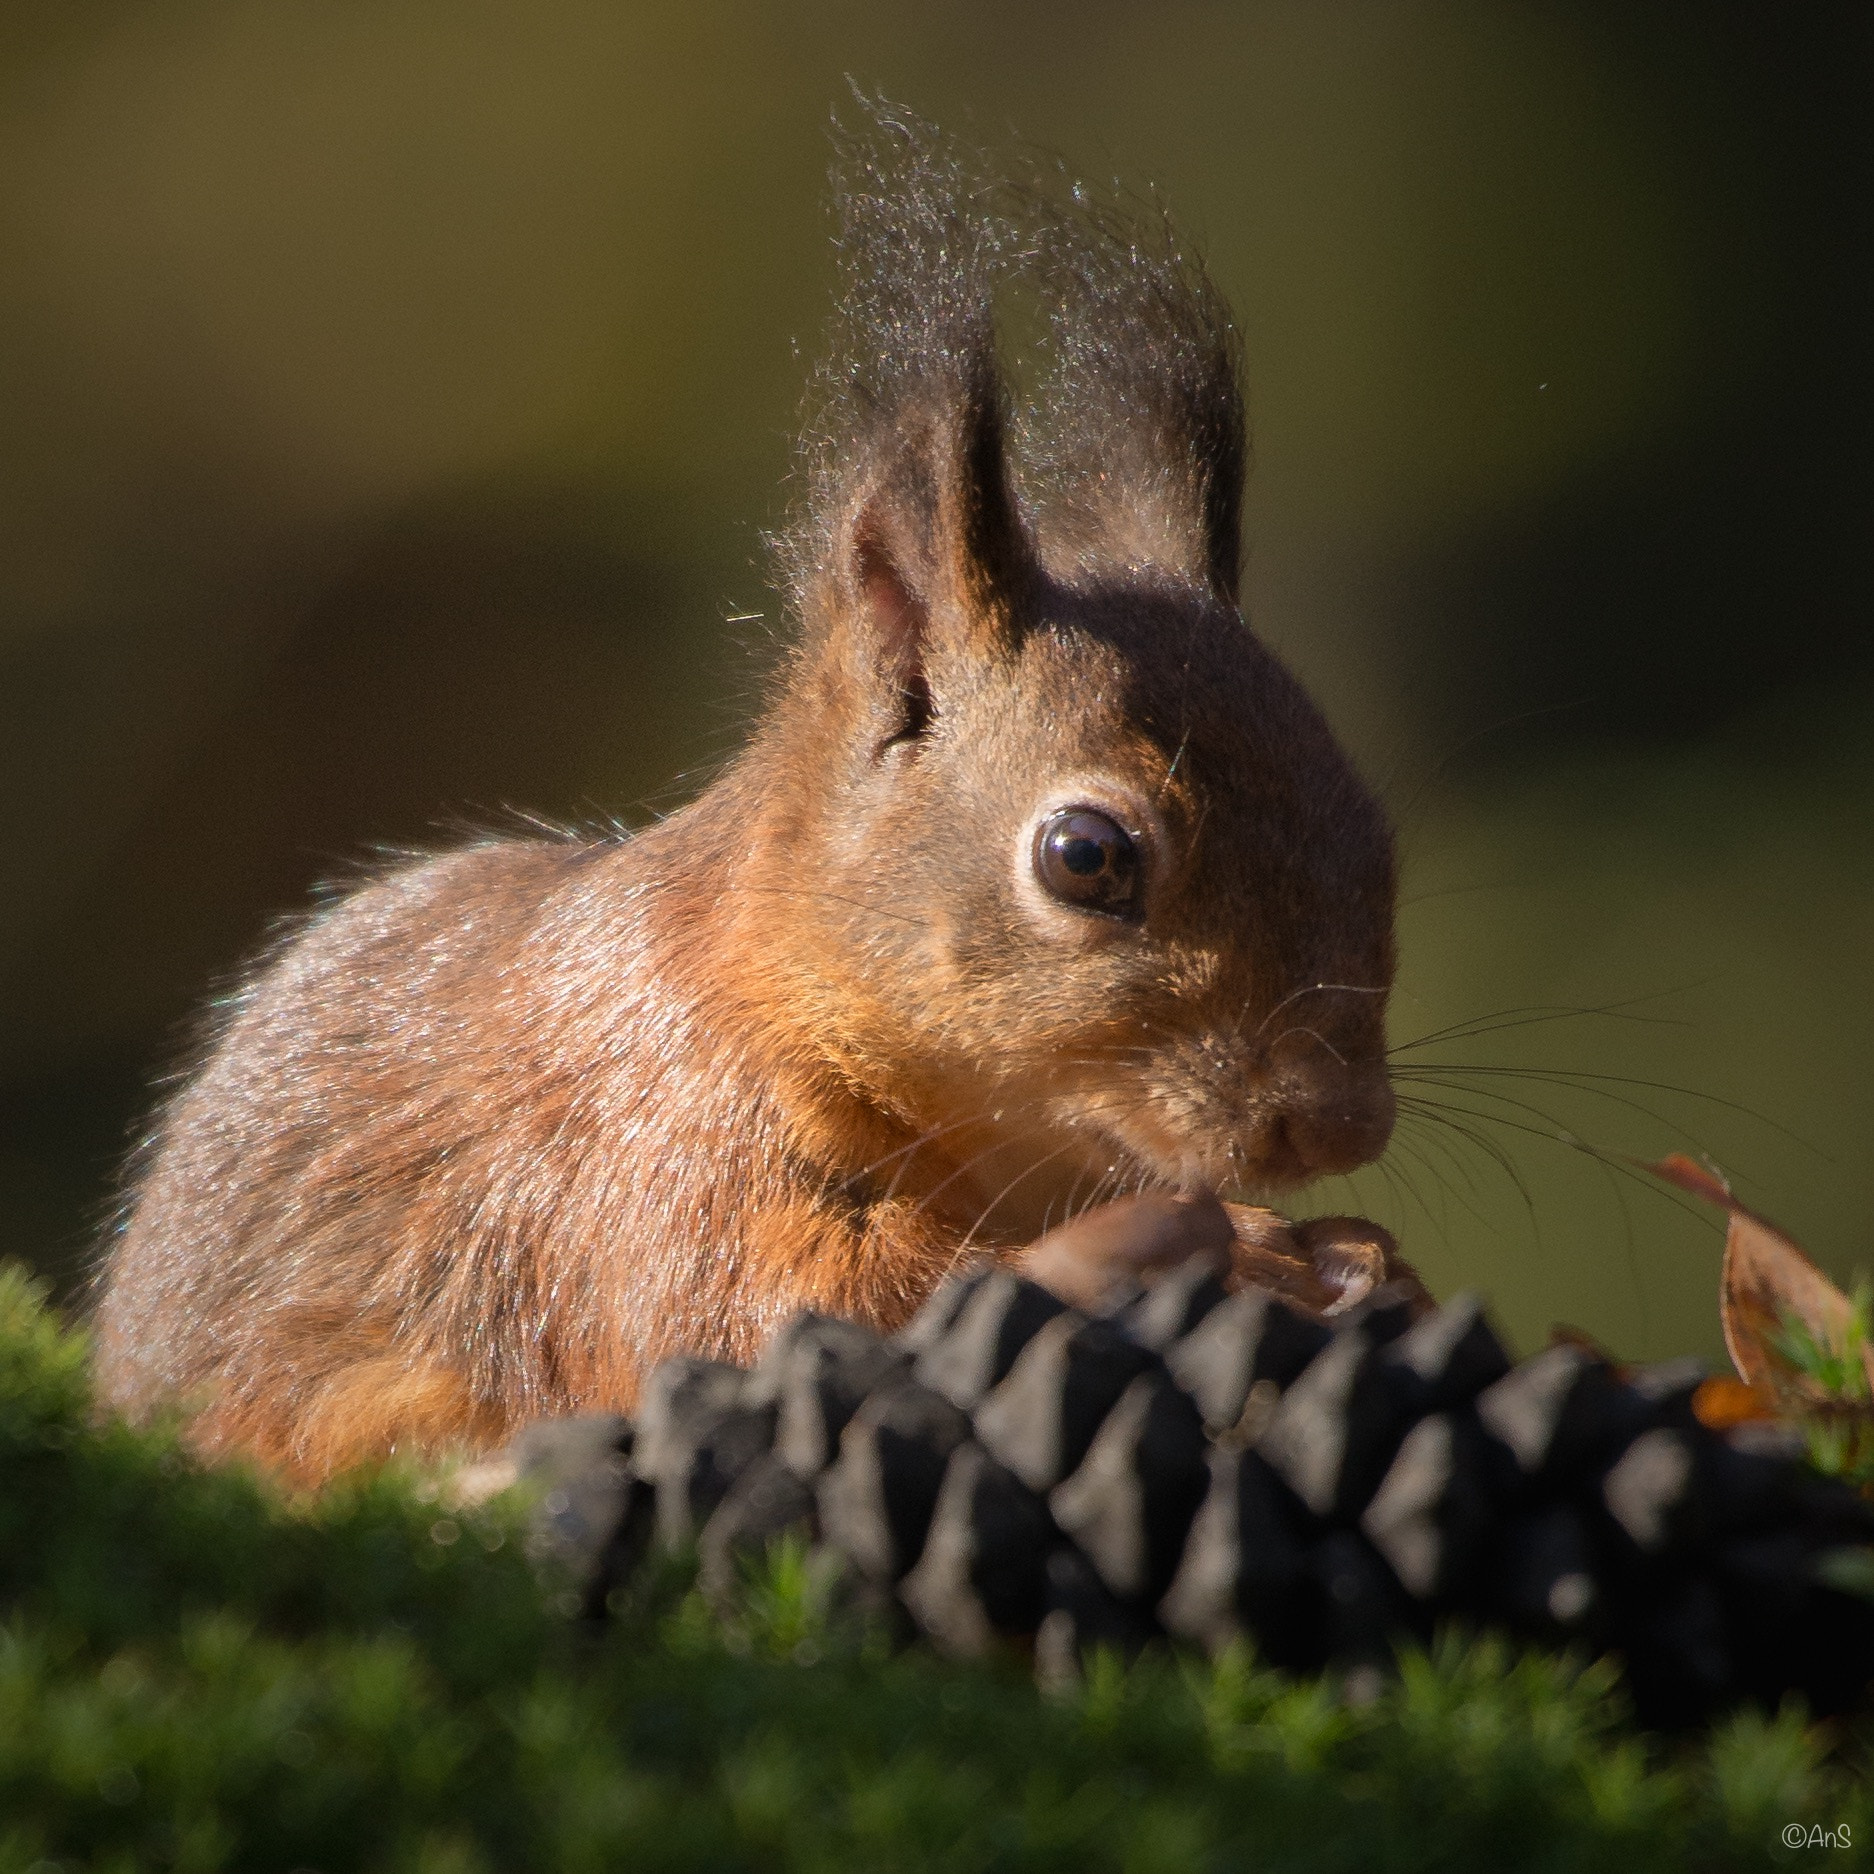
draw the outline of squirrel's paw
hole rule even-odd
[[[1340,1216],[1292,1222],[1273,1210],[1219,1201],[1214,1195],[1151,1191],[1095,1207],[1050,1231],[1012,1258],[1015,1270],[1081,1310],[1099,1312],[1128,1284],[1150,1284],[1154,1277],[1199,1257],[1234,1287],[1263,1287],[1313,1319],[1328,1319],[1346,1311],[1385,1285],[1395,1286],[1417,1314],[1436,1305],[1415,1272],[1400,1256],[1390,1233],[1370,1220]]]
[[[1345,1312],[1384,1286],[1395,1288],[1416,1314],[1429,1311],[1437,1305],[1410,1264],[1401,1257],[1390,1231],[1368,1219],[1338,1215],[1292,1222],[1271,1210],[1236,1204],[1224,1204],[1236,1237],[1230,1263],[1235,1285],[1267,1288],[1302,1312],[1323,1320]]]
[[[1234,1259],[1237,1237],[1228,1208],[1209,1193],[1186,1195],[1166,1190],[1145,1192],[1092,1208],[1044,1234],[1011,1260],[1015,1271],[1083,1311],[1097,1312],[1123,1284],[1148,1281],[1155,1274],[1202,1256],[1222,1275]]]

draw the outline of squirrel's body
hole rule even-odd
[[[172,1146],[151,1171],[99,1317],[99,1353],[120,1404],[203,1399],[196,1436],[317,1472],[403,1441],[424,1448],[490,1440],[529,1415],[629,1403],[640,1371],[677,1348],[746,1360],[772,1327],[803,1306],[890,1323],[906,1317],[943,1271],[942,1213],[916,1215],[914,1198],[864,1203],[839,1188],[833,1157],[889,1154],[892,1123],[840,1099],[798,1097],[813,1068],[770,1024],[746,1017],[760,987],[684,874],[713,876],[706,813],[693,811],[629,842],[491,842],[431,861],[362,890],[316,924],[240,999],[212,1061],[168,1115]]]
[[[803,1305],[896,1325],[970,1245],[1016,1246],[1096,1198],[1129,1189],[1281,1188],[1374,1156],[1392,1121],[1381,1020],[1392,968],[1390,841],[1381,815],[1299,688],[1248,632],[1234,606],[1242,445],[1233,334],[1206,280],[1179,252],[1070,211],[1005,243],[939,145],[886,121],[910,151],[900,171],[845,192],[847,361],[825,373],[808,503],[787,555],[802,630],[751,745],[693,805],[632,839],[491,841],[387,875],[320,914],[234,998],[206,1064],[169,1105],[101,1291],[97,1354],[104,1395],[134,1413],[180,1399],[205,1449],[246,1449],[308,1477],[387,1449],[485,1445],[539,1412],[629,1405],[642,1369],[677,1349],[746,1357],[773,1326]],[[1012,484],[989,305],[1008,253],[1042,269],[1060,305],[1054,403]]]

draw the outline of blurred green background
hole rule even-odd
[[[849,73],[984,141],[1020,134],[1091,172],[1157,182],[1205,242],[1246,333],[1256,454],[1248,517],[1250,612],[1318,693],[1401,819],[1408,900],[1396,1030],[1404,1061],[1439,1069],[1384,1167],[1320,1198],[1389,1220],[1436,1284],[1483,1283],[1524,1345],[1566,1319],[1639,1356],[1716,1349],[1717,1230],[1621,1172],[1618,1155],[1703,1148],[1840,1275],[1873,1258],[1874,665],[1869,568],[1874,11],[1864,5],[1226,4],[662,4],[647,0],[11,0],[0,23],[0,1238],[77,1290],[122,1152],[199,1001],[315,886],[369,851],[524,811],[643,818],[731,749],[774,616],[757,534],[779,511],[792,413],[831,283],[822,200],[826,121]]]

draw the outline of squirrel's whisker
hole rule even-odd
[[[1765,1126],[1826,1161],[1827,1157],[1814,1143],[1757,1108],[1700,1089],[1634,1076],[1585,1070],[1520,1068],[1499,1064],[1413,1062],[1407,1069],[1394,1069],[1395,1080],[1404,1072],[1429,1081],[1435,1078],[1455,1081],[1464,1075],[1533,1080],[1563,1088],[1572,1088],[1624,1104],[1645,1116],[1681,1131],[1681,1137],[1691,1137],[1665,1116],[1642,1104],[1607,1090],[1618,1085],[1671,1094],[1734,1113]]]
[[[1493,1163],[1516,1194],[1539,1243],[1541,1232],[1532,1195],[1519,1169],[1501,1146],[1448,1110],[1431,1107],[1421,1107],[1401,1117],[1415,1118],[1427,1128],[1422,1138],[1426,1148],[1444,1132],[1471,1145]],[[1461,1198],[1474,1218],[1487,1223],[1482,1213]],[[1448,1191],[1452,1188],[1446,1182],[1443,1187]]]
[[[1661,999],[1657,993],[1594,1005],[1524,1005],[1469,1018],[1391,1047],[1388,1052],[1395,1055],[1449,1040],[1468,1040],[1514,1029],[1573,1019],[1600,1017],[1657,1026],[1689,1026],[1679,1018],[1639,1015],[1631,1012],[1637,1004]]]

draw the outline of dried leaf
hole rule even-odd
[[[1742,1424],[1776,1419],[1779,1415],[1777,1399],[1772,1393],[1730,1375],[1714,1375],[1701,1383],[1693,1396],[1692,1407],[1698,1422],[1710,1430],[1723,1432]]]
[[[1727,1181],[1713,1168],[1699,1163],[1682,1153],[1673,1153],[1644,1167],[1693,1194],[1729,1210],[1735,1201]]]
[[[1795,1361],[1789,1348],[1789,1327],[1796,1324],[1818,1347],[1846,1351],[1858,1334],[1855,1305],[1784,1233],[1736,1201],[1723,1177],[1679,1153],[1645,1167],[1697,1197],[1725,1208],[1729,1221],[1721,1281],[1721,1317],[1727,1350],[1745,1384],[1774,1400],[1783,1411],[1806,1411],[1828,1403],[1828,1394]],[[1874,1347],[1863,1340],[1859,1351],[1870,1388],[1874,1388]]]

